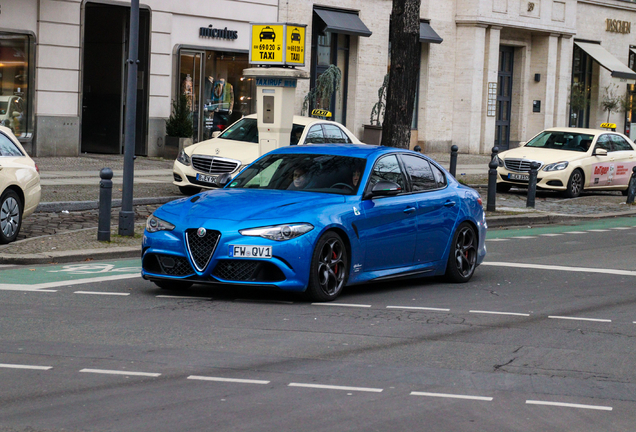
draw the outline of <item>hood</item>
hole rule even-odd
[[[346,202],[343,195],[292,191],[240,189],[219,189],[202,193],[197,201],[192,203],[192,198],[179,199],[164,205],[159,210],[176,216],[180,216],[182,220],[191,220],[200,218],[237,221],[271,219],[287,219],[291,221],[300,221],[306,215],[316,215],[315,208]]]
[[[570,150],[546,149],[528,147],[524,146],[499,153],[499,157],[502,159],[522,159],[534,161],[538,161],[544,164],[554,163],[564,161],[572,161],[584,158],[588,156],[588,153],[572,151]]]
[[[260,147],[258,143],[253,143],[241,141],[229,140],[218,138],[214,138],[199,143],[186,148],[187,154],[191,156],[195,154],[227,158],[241,161],[241,165],[248,165],[260,156]]]

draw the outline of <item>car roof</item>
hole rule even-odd
[[[368,158],[369,156],[397,152],[409,153],[418,155],[420,154],[410,150],[397,148],[363,144],[307,144],[300,146],[284,146],[270,152],[280,154],[324,154],[340,156],[346,156],[362,158]]]
[[[563,127],[554,127],[546,129],[542,132],[548,131],[549,132],[561,132],[580,133],[597,135],[603,133],[616,133],[621,134],[618,132],[606,129],[579,128]]]

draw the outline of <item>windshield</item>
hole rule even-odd
[[[8,105],[8,101],[0,101],[0,115],[2,115],[6,114]]]
[[[274,154],[266,156],[253,164],[242,172],[229,184],[227,188],[238,188],[288,190],[319,192],[353,195],[357,193],[361,175],[364,171],[366,159],[331,155],[299,154]]]
[[[257,120],[253,118],[243,118],[226,129],[219,137],[224,139],[231,140],[255,143],[259,143],[259,137],[258,133]],[[292,130],[290,136],[290,144],[295,145],[298,143],[304,129],[304,125],[293,124]]]
[[[564,150],[582,152],[587,152],[594,138],[594,135],[581,133],[577,133],[557,131],[544,131],[526,144],[525,146],[539,148]]]

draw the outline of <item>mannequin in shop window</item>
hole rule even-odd
[[[188,74],[187,74],[182,83],[182,92],[186,97],[188,105],[188,109],[191,110],[194,105],[195,102],[193,98],[193,86],[192,77]]]
[[[211,98],[211,103],[215,106],[217,111],[220,110],[228,111],[229,114],[231,114],[233,109],[234,101],[234,97],[233,86],[223,78],[220,78],[214,83]]]

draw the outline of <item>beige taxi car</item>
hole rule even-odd
[[[550,128],[539,133],[521,147],[498,153],[497,192],[506,192],[512,187],[527,187],[531,162],[538,162],[537,188],[562,192],[566,197],[573,198],[579,196],[583,190],[601,190],[620,191],[626,196],[632,169],[636,164],[636,145],[626,135],[607,129],[567,128]],[[603,124],[602,126],[615,129],[617,125]]]
[[[187,147],[182,150],[173,164],[173,184],[177,185],[183,194],[190,195],[200,192],[204,188],[214,188],[217,176],[226,173],[232,175],[237,174],[241,168],[249,164],[261,156],[258,136],[257,117],[255,113],[244,117],[228,127],[219,136]],[[336,122],[313,117],[294,116],[289,145],[294,145],[331,143],[356,144],[362,143],[346,127]]]
[[[33,213],[39,204],[41,192],[39,171],[35,163],[28,155],[18,140],[9,128],[0,126],[0,244],[5,244],[15,240],[19,233],[23,218]]]

